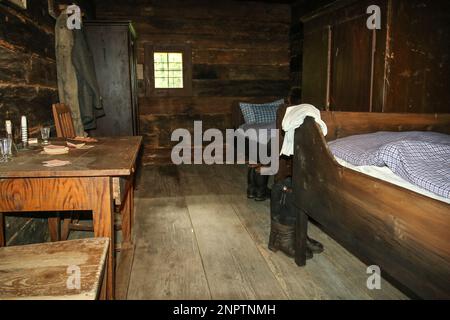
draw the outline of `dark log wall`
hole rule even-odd
[[[51,103],[57,101],[56,69],[54,47],[54,20],[48,15],[47,0],[28,1],[28,10],[18,9],[0,2],[0,135],[4,134],[4,122],[7,118],[13,120],[13,125],[18,128],[21,115],[27,115],[31,133],[41,125],[51,123]],[[47,219],[33,219],[29,216],[15,216],[7,215],[5,219],[7,244],[10,245],[45,241],[47,237]]]
[[[21,114],[27,116],[31,136],[35,136],[40,126],[53,124],[51,112],[51,104],[58,101],[56,77],[56,69],[54,43],[54,25],[55,21],[48,13],[47,0],[33,0],[28,2],[28,7],[25,11],[3,2],[0,3],[0,136],[4,135],[5,118],[11,119],[14,127],[18,128]],[[11,245],[44,241],[47,237],[47,218],[34,219],[30,216],[21,215],[13,216],[9,215],[5,218],[7,243]]]
[[[14,125],[19,126],[21,115],[27,115],[30,128],[35,128],[43,124],[49,124],[51,120],[51,103],[57,101],[56,69],[54,47],[54,21],[48,14],[46,0],[37,0],[35,1],[28,1],[28,10],[17,9],[0,3],[0,128],[4,130],[4,121],[7,117],[13,120]]]
[[[138,64],[144,64],[144,46],[148,43],[159,45],[184,44],[191,44],[193,66],[192,95],[187,97],[161,97],[145,96],[142,80],[139,103],[141,135],[145,138],[144,163],[167,162],[173,144],[170,140],[171,132],[177,128],[193,129],[193,120],[202,120],[204,129],[210,127],[221,129],[231,128],[231,103],[236,100],[270,100],[287,97],[289,90],[289,44],[290,6],[285,4],[273,4],[239,1],[167,0],[145,1],[96,1],[96,14],[98,19],[128,19],[133,21],[138,35]]]
[[[42,125],[52,124],[51,104],[58,101],[56,77],[56,68],[54,42],[54,27],[55,21],[48,13],[48,7],[47,0],[28,1],[28,7],[25,11],[3,2],[0,3],[0,133],[4,128],[4,121],[7,117],[13,121],[13,125],[18,126],[20,122],[20,116],[25,114],[28,118],[30,131],[33,132]],[[88,10],[92,15],[93,9],[83,1],[74,1],[84,8],[91,8]],[[68,1],[55,1],[62,4]]]

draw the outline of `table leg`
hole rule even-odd
[[[60,227],[60,217],[58,212],[55,217],[49,217],[48,220],[48,225],[51,242],[56,242],[61,240]]]
[[[105,274],[106,280],[106,295],[107,299],[114,299],[115,274],[114,259],[115,258],[114,253],[115,246],[114,237],[114,213],[113,206],[112,185],[110,177],[98,177],[95,182],[95,191],[92,197],[92,202],[94,206],[93,213],[93,217],[94,233],[95,237],[106,237],[110,239],[110,242],[107,265],[107,273]]]
[[[295,261],[298,266],[302,266],[306,265],[306,259],[307,239],[307,235],[308,217],[303,210],[297,209],[296,230],[296,234],[295,257]]]
[[[5,232],[4,215],[5,214],[0,213],[0,247],[2,247],[6,245]]]
[[[134,196],[135,184],[133,183],[130,190],[130,238],[133,229],[134,223]]]
[[[61,232],[61,239],[62,241],[66,241],[68,238],[70,231],[70,225],[72,216],[68,217],[67,215],[63,220],[63,224]]]
[[[108,265],[106,262],[103,272],[100,290],[98,298],[100,300],[106,300],[107,298],[107,279],[108,269]],[[108,253],[106,258],[108,262],[108,258],[109,254]],[[111,244],[110,245],[111,247]]]
[[[122,241],[124,246],[131,243],[131,230],[133,222],[134,206],[134,193],[133,186],[130,186],[129,190],[128,190],[124,205],[122,209],[121,216],[122,214]]]

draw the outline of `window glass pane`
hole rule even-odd
[[[168,56],[169,62],[182,63],[182,53],[169,53]]]
[[[159,52],[155,52],[154,55],[154,61],[157,62],[168,62],[168,53]]]
[[[154,87],[160,89],[183,88],[183,53],[165,52],[154,52],[154,78],[155,80]]]
[[[155,78],[155,88],[166,88],[170,87],[168,85],[168,78]]]
[[[169,88],[175,88],[174,85],[173,78],[169,78]]]
[[[161,78],[168,77],[169,75],[169,71],[159,71],[155,70],[155,78]]]
[[[182,63],[173,63],[169,62],[169,70],[180,70],[181,72],[182,68]]]
[[[182,76],[182,71],[169,71],[169,77],[178,78],[182,78],[183,74]]]
[[[182,88],[182,79],[180,78],[169,78],[169,87],[172,88]]]
[[[183,88],[183,79],[181,78],[173,78],[173,82],[174,88]]]
[[[155,62],[154,67],[155,67],[155,71],[158,70],[168,70],[168,64],[164,62]]]

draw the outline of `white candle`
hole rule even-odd
[[[22,142],[24,146],[26,146],[28,141],[28,137],[27,122],[26,116],[22,116],[21,119],[21,124]]]
[[[10,120],[6,120],[6,131],[8,136],[12,135],[12,124]]]

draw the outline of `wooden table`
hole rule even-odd
[[[109,250],[107,284],[107,299],[114,299],[114,204],[115,200],[122,203],[122,229],[124,241],[130,241],[131,227],[133,220],[133,174],[135,170],[136,160],[142,141],[142,137],[116,137],[112,138],[98,138],[98,142],[92,144],[93,148],[84,150],[73,149],[66,155],[51,156],[40,153],[42,149],[22,151],[8,163],[0,163],[0,212],[7,213],[12,212],[65,211],[88,210],[93,212],[94,237],[107,237],[111,239],[111,245]],[[43,166],[42,162],[50,159],[70,160],[71,164],[66,166],[49,168]],[[3,214],[0,218],[0,246],[5,245]],[[53,226],[52,231],[59,221],[49,220],[49,226]],[[127,186],[127,190],[123,192],[116,190],[121,186]],[[54,140],[53,144],[63,144],[65,140]],[[124,200],[117,199],[119,193]]]
[[[22,299],[31,300],[35,299],[72,300],[93,300],[99,298],[104,298],[104,289],[102,285],[109,245],[109,238],[92,238],[76,240],[0,248],[0,300],[11,299]]]

